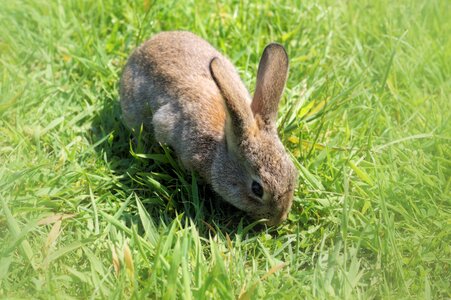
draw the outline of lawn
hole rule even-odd
[[[0,22],[0,298],[93,298],[234,299],[403,298],[434,299],[451,297],[451,134],[451,4],[447,0],[401,1],[268,1],[264,2],[228,1],[22,1],[14,0],[1,3]],[[252,93],[259,59],[265,45],[275,40],[286,47],[290,60],[290,72],[278,116],[278,131],[300,174],[293,207],[287,221],[277,228],[267,228],[221,201],[197,176],[181,168],[172,149],[133,138],[122,124],[118,99],[118,79],[131,50],[157,32],[176,29],[189,30],[204,38],[232,60]]]

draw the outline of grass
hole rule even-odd
[[[409,298],[432,299],[450,298],[451,218],[450,195],[451,155],[450,147],[451,43],[450,3],[446,1],[294,1],[250,3],[238,1],[147,1],[132,3],[121,1],[14,1],[3,2],[0,14],[0,298],[103,298],[224,299]],[[259,57],[266,43],[276,40],[286,46],[291,62],[290,74],[278,118],[279,133],[301,174],[289,220],[277,228],[266,228],[251,221],[242,213],[222,202],[194,175],[180,168],[171,149],[134,143],[121,123],[118,102],[118,78],[129,54],[136,46],[160,30],[187,29],[205,38],[234,61],[246,85],[253,89]]]

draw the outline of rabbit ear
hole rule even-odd
[[[260,61],[258,69],[256,88],[251,107],[254,115],[260,115],[265,123],[268,125],[274,124],[276,120],[277,116],[278,105],[286,82],[289,66],[287,53],[282,45],[275,43],[271,43],[265,48]]]
[[[231,123],[231,127],[233,134],[239,141],[246,137],[246,132],[251,128],[254,120],[252,112],[248,105],[248,99],[245,98],[248,94],[247,90],[241,81],[237,75],[235,79],[233,75],[234,70],[231,70],[229,66],[226,65],[222,59],[215,57],[210,63],[210,69],[212,76],[225,100],[225,102]]]

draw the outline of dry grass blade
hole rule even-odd
[[[47,252],[49,249],[56,241],[61,232],[60,230],[61,228],[62,221],[63,220],[59,219],[53,225],[47,237],[44,247],[44,251]]]
[[[112,264],[115,271],[115,275],[118,276],[119,274],[120,268],[121,266],[120,261],[117,254],[116,249],[114,245],[112,245],[111,248],[112,260]]]
[[[67,219],[72,218],[77,215],[75,214],[53,214],[37,222],[37,225],[41,225],[40,226],[52,224],[58,221],[61,221]]]
[[[254,292],[258,284],[265,280],[270,276],[288,265],[288,264],[284,262],[274,266],[264,275],[248,289],[246,291],[244,287],[243,287],[238,298],[240,300],[249,300]]]
[[[133,260],[132,254],[129,247],[127,242],[125,242],[124,247],[123,253],[124,257],[124,261],[127,272],[132,282],[134,281],[134,274],[135,270]]]

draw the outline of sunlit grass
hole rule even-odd
[[[225,299],[282,298],[450,298],[450,196],[451,154],[450,147],[451,43],[450,5],[445,1],[293,1],[260,3],[193,1],[95,2],[37,0],[32,2],[12,1],[1,3],[0,24],[0,298],[106,298]],[[278,118],[278,130],[301,175],[289,221],[277,228],[266,228],[251,221],[242,213],[220,201],[200,179],[181,168],[171,148],[150,145],[144,137],[133,139],[121,123],[118,102],[118,78],[130,52],[155,32],[177,29],[191,30],[209,41],[235,63],[245,83],[252,92],[259,58],[265,44],[275,40],[286,46],[290,59],[290,74]]]

